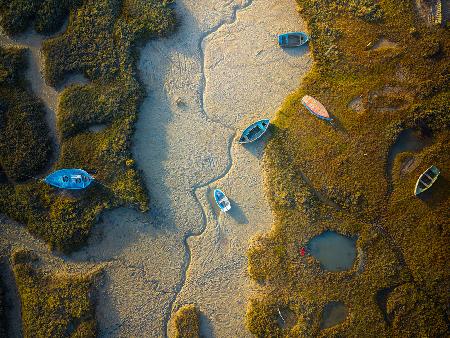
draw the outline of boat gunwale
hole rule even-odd
[[[429,189],[435,182],[440,175],[440,171],[434,164],[427,169],[419,175],[419,177],[416,182],[414,190],[414,195],[416,196],[425,191]],[[426,174],[431,171],[435,176],[431,179],[431,183],[427,184],[421,180],[424,176]],[[421,183],[426,187],[424,188],[420,188],[419,185]]]
[[[307,33],[303,32],[291,32],[293,31],[284,33],[278,35],[278,42],[280,46],[280,47],[284,48],[285,47],[290,48],[295,47],[299,47],[305,44],[309,41],[309,36]],[[295,45],[283,44],[280,43],[280,38],[286,36],[288,39],[289,35],[294,35],[302,37],[305,37],[305,40],[299,44]]]
[[[214,198],[216,203],[223,212],[226,212],[231,209],[231,203],[225,193],[220,189],[216,188],[214,191]],[[218,200],[216,192],[220,193],[222,196],[220,200],[221,201],[226,200],[227,204],[226,207],[221,207]],[[225,208],[228,207],[228,209]]]
[[[242,144],[251,143],[257,140],[263,136],[267,131],[269,127],[270,123],[270,119],[262,119],[255,122],[250,125],[242,132],[240,137],[239,138],[238,143]],[[248,139],[244,141],[241,141],[241,140],[245,134],[255,126],[263,122],[266,122],[267,120],[267,125],[264,129],[262,133],[255,138],[251,140]]]
[[[88,188],[93,181],[96,179],[86,171],[82,169],[78,168],[62,168],[54,171],[45,177],[43,180],[45,183],[55,188],[69,190],[82,190]],[[79,175],[87,177],[88,181],[82,184],[85,186],[63,186],[57,183],[56,178],[63,176],[67,172],[72,172],[73,175]]]
[[[329,116],[329,112],[328,111],[322,103],[313,97],[309,95],[304,95],[301,101],[302,104],[310,113],[319,118],[326,121],[333,121],[333,119],[330,115],[330,117],[326,117],[318,114],[315,112],[309,107],[307,105],[304,101],[304,98],[307,97],[311,98],[321,105],[323,108],[327,113]]]

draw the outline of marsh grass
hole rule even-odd
[[[275,219],[271,232],[254,238],[248,251],[250,276],[264,287],[248,304],[247,327],[258,336],[400,336],[412,332],[408,325],[421,335],[436,336],[446,333],[445,313],[448,309],[448,270],[446,266],[450,252],[448,248],[449,170],[449,68],[450,42],[447,29],[427,26],[418,16],[412,1],[322,1],[298,0],[301,15],[308,22],[314,66],[299,89],[288,97],[273,121],[273,136],[265,150],[266,190]],[[360,253],[352,270],[340,272],[325,272],[312,256],[301,257],[299,250],[312,238],[328,229],[358,237],[357,246]],[[386,170],[389,150],[399,133],[406,128],[422,129],[433,135],[433,143],[419,152],[410,155],[421,159],[420,164],[411,173],[399,175],[401,155],[397,157],[393,166],[392,194]],[[320,315],[326,303],[338,300],[348,306],[348,315],[343,323],[324,330],[320,329]],[[413,198],[415,179],[432,163],[441,169],[443,175],[426,197]],[[324,104],[335,119],[334,127],[308,114],[299,101],[305,93],[314,96]],[[384,313],[376,299],[377,291],[390,287],[401,296],[387,300],[388,304],[401,304]],[[288,308],[296,314],[297,324],[290,328],[282,328],[278,323],[277,307]],[[396,48],[372,48],[382,38],[395,42]],[[364,108],[359,113],[350,109],[349,104],[359,96]],[[430,311],[408,311],[416,306]],[[385,321],[390,317],[395,326]]]
[[[95,296],[94,287],[99,275],[98,271],[87,274],[50,273],[41,268],[39,259],[33,252],[22,249],[13,252],[11,259],[15,278],[21,303],[22,322],[24,337],[82,337],[87,338],[96,336],[96,324],[94,311],[95,307]]]
[[[174,338],[200,338],[200,314],[198,308],[193,304],[187,304],[182,306],[177,310],[172,319],[172,323],[174,331]]]
[[[148,39],[166,34],[173,30],[175,25],[174,14],[168,6],[171,1],[115,0],[60,1],[46,0],[26,2],[16,0],[7,2],[0,1],[0,24],[10,34],[25,31],[31,24],[40,32],[56,31],[70,12],[67,29],[60,35],[44,40],[42,51],[45,59],[44,76],[47,83],[54,86],[61,85],[66,77],[74,73],[83,74],[91,83],[84,85],[72,85],[62,92],[57,113],[57,125],[60,136],[60,155],[52,169],[76,167],[95,172],[94,176],[101,184],[95,183],[88,189],[77,194],[68,194],[48,186],[39,181],[29,180],[32,176],[44,175],[44,169],[50,157],[51,148],[40,102],[30,93],[28,84],[19,71],[8,73],[7,64],[17,65],[16,69],[23,69],[23,56],[17,55],[18,51],[9,50],[0,55],[0,80],[11,84],[9,88],[0,88],[0,111],[6,122],[0,125],[5,131],[0,152],[0,164],[4,178],[0,188],[0,211],[12,218],[26,224],[31,232],[43,238],[53,249],[68,252],[80,247],[86,240],[94,223],[105,209],[121,206],[128,206],[144,211],[149,210],[147,192],[130,150],[132,135],[139,107],[144,95],[143,88],[137,77],[136,63],[137,57],[135,47]],[[106,125],[105,129],[96,133],[90,132],[88,127],[98,124]]]
[[[16,48],[0,48],[0,166],[5,177],[14,182],[22,182],[37,174],[47,165],[51,150],[51,141],[48,135],[49,129],[45,122],[45,113],[42,104],[33,94],[24,80],[24,71],[27,65],[25,49]]]

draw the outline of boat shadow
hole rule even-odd
[[[257,140],[253,142],[244,144],[242,145],[247,151],[258,159],[261,160],[263,155],[265,146],[267,142],[271,135],[271,133],[270,128],[263,136]]]
[[[347,133],[347,130],[341,122],[333,113],[329,112],[330,116],[334,119],[330,122],[329,122],[334,130],[337,131],[344,132],[342,133]]]
[[[283,48],[283,51],[290,56],[294,56],[297,57],[302,56],[307,53],[309,52],[309,47],[308,43],[306,44],[298,47],[292,48]]]
[[[419,199],[426,204],[429,208],[434,209],[440,207],[440,202],[441,202],[448,198],[448,191],[450,191],[450,182],[442,173],[437,179],[433,185],[427,190],[416,196]]]
[[[249,222],[244,212],[238,203],[237,203],[233,200],[230,199],[231,207],[230,211],[227,213],[239,224],[248,224]]]
[[[200,312],[199,320],[200,322],[200,338],[212,338],[216,337],[214,333],[214,329],[211,321],[201,310]]]

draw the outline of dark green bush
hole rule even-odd
[[[170,32],[175,25],[173,12],[166,6],[172,1],[120,0],[87,0],[81,3],[74,1],[49,1],[37,2],[26,10],[17,3],[2,2],[3,8],[9,7],[0,23],[9,32],[18,30],[5,21],[9,14],[21,8],[23,15],[16,20],[28,20],[29,26],[33,19],[46,31],[51,23],[58,22],[58,18],[67,14],[66,7],[72,8],[67,30],[58,36],[44,41],[42,50],[45,58],[44,76],[47,82],[53,85],[61,84],[65,77],[73,73],[81,73],[91,80],[90,84],[70,86],[61,95],[57,115],[57,123],[60,135],[60,155],[53,168],[82,168],[95,173],[95,178],[104,185],[94,184],[84,191],[67,195],[38,181],[30,181],[25,184],[0,184],[0,211],[17,220],[25,223],[31,232],[45,239],[53,248],[63,251],[70,251],[82,245],[88,236],[92,226],[103,210],[123,205],[138,208],[144,211],[148,209],[148,200],[142,179],[135,166],[130,149],[133,127],[144,92],[136,76],[136,53],[133,48],[147,39]],[[49,158],[49,151],[35,151],[38,146],[45,149],[48,145],[37,132],[48,133],[44,126],[35,120],[32,125],[26,120],[32,111],[37,121],[42,117],[38,112],[39,105],[30,104],[31,98],[20,92],[9,90],[15,102],[23,102],[18,107],[9,105],[12,100],[0,100],[0,111],[14,113],[13,120],[6,119],[4,113],[0,116],[0,124],[11,132],[20,123],[24,124],[21,131],[15,131],[14,137],[5,138],[0,166],[11,180],[23,180],[38,173],[42,159]],[[6,65],[0,73],[0,80],[6,83],[25,82],[22,74],[11,73]],[[100,123],[106,127],[98,132],[90,132],[87,127]],[[0,58],[0,65],[21,61],[18,55],[16,59]],[[45,22],[39,20],[48,17]]]
[[[34,22],[34,27],[37,32],[43,34],[50,34],[56,32],[63,24],[70,10],[81,4],[82,0],[0,0],[0,24],[7,33],[12,35],[24,32],[29,28],[30,22]]]
[[[4,173],[10,180],[17,181],[27,180],[41,172],[44,167],[48,165],[48,161],[51,151],[51,141],[49,137],[49,130],[45,120],[44,108],[39,100],[34,97],[21,77],[26,64],[24,50],[6,49],[0,47],[0,70],[5,75],[0,83],[0,165]]]

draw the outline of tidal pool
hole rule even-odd
[[[390,176],[395,158],[399,153],[406,152],[418,152],[432,143],[432,138],[424,133],[418,130],[412,129],[407,129],[400,132],[396,140],[392,146],[390,150],[388,155],[387,170]]]
[[[345,236],[333,231],[325,231],[325,232],[311,239],[308,245],[308,250],[311,255],[320,261],[323,268],[330,271],[342,271],[351,269],[354,263],[357,254],[356,245],[356,237],[351,237]]]
[[[326,304],[324,308],[322,313],[322,317],[320,325],[321,329],[325,329],[331,327],[340,323],[344,321],[347,316],[347,307],[341,302],[337,301],[333,301]]]

